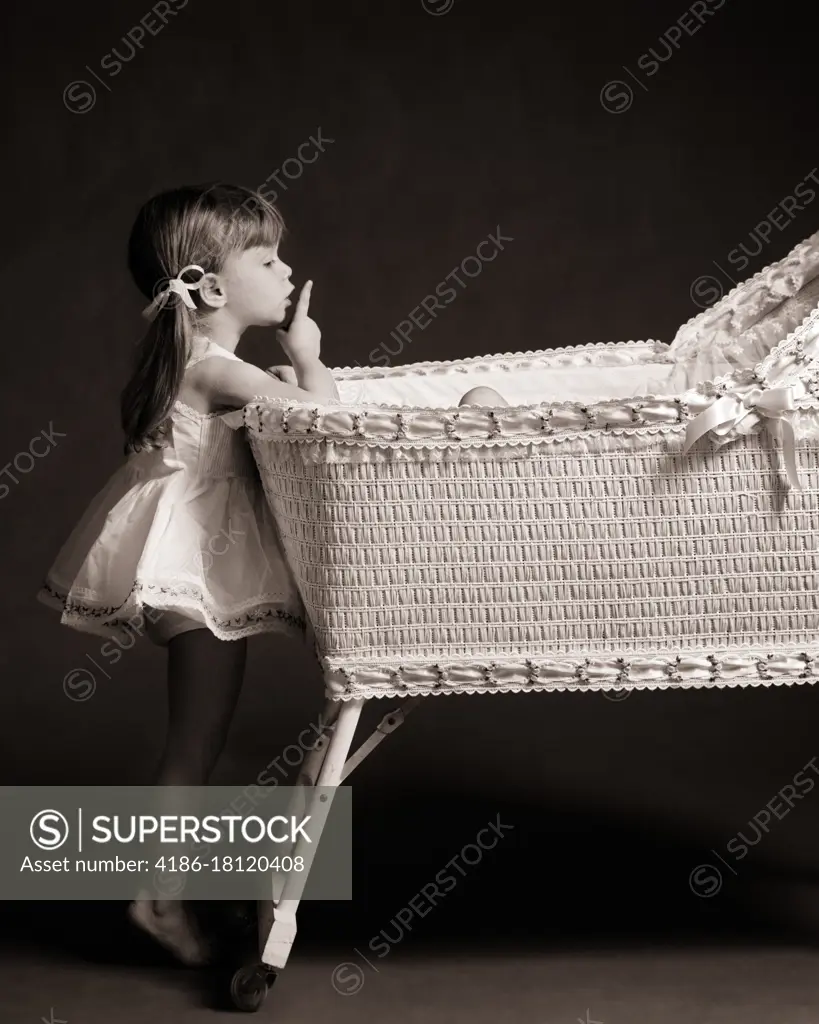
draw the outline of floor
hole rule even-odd
[[[661,896],[656,907],[634,900],[630,919],[628,886],[607,902],[603,889],[590,891],[588,904],[560,900],[523,919],[513,901],[500,899],[494,909],[466,891],[450,910],[402,929],[395,916],[402,904],[373,903],[368,914],[348,903],[302,904],[299,936],[286,969],[279,976],[255,1019],[300,1024],[305,1021],[470,1024],[813,1024],[819,1023],[819,940],[804,928],[741,917],[736,907],[695,900],[696,914],[687,916]],[[0,1019],[4,1024],[197,1024],[237,1018],[226,994],[235,963],[214,969],[181,968],[126,922],[123,903],[5,904],[0,922]]]
[[[446,1024],[502,1024],[736,1024],[815,1024],[819,1017],[819,954],[795,947],[721,944],[670,948],[592,948],[557,951],[467,948],[393,952],[387,961],[369,966],[349,952],[295,955],[255,1018],[280,1022],[331,1021],[340,1024],[379,1021],[409,1024],[422,1021]],[[203,972],[156,964],[97,964],[20,947],[4,955],[0,975],[2,1020],[8,1024],[135,1024],[139,1022],[190,1024],[238,1017],[219,1007],[218,984]],[[341,956],[352,956],[346,967],[338,971]]]
[[[412,916],[406,911],[422,888],[475,831],[475,822],[494,820],[472,808],[442,825],[439,846],[407,844],[407,811],[404,805],[394,812],[403,832],[382,814],[354,851],[353,901],[304,902],[299,911],[299,934],[291,957],[255,1018],[285,1024],[318,1021],[364,1024],[662,1024],[819,1024],[819,875],[769,869],[749,856],[736,876],[727,872],[720,891],[704,896],[692,890],[692,867],[708,862],[710,854],[659,835],[577,817],[552,815],[535,829],[522,824],[533,817],[508,811],[508,820],[522,823],[515,833],[462,876],[433,912]],[[124,902],[52,903],[38,901],[0,904],[0,1024],[201,1024],[238,1017],[229,1007],[228,982],[239,959],[233,939],[224,941],[231,962],[220,969],[192,970],[179,966],[127,923]],[[230,935],[225,903],[200,907],[220,934]]]

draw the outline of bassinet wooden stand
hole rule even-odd
[[[330,806],[330,801],[319,803],[309,791],[318,787],[336,787],[390,734],[403,724],[407,715],[421,702],[421,697],[404,700],[401,706],[385,715],[368,738],[352,756],[348,756],[364,704],[364,698],[343,702],[327,699],[320,721],[324,724],[303,764],[296,783],[306,796],[310,814],[320,819],[314,832],[315,842],[310,845],[300,836],[290,855],[305,857],[305,871],[287,876],[279,893],[275,884],[282,877],[276,874],[272,900],[258,903],[258,939],[262,962],[245,964],[234,973],[231,983],[231,998],[236,1009],[253,1012],[260,1008],[279,971],[285,967],[296,935],[296,913]],[[294,806],[287,811],[294,814]]]

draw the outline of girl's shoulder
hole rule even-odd
[[[225,365],[221,360],[227,360],[239,367],[248,365],[232,352],[205,337],[195,336],[191,342],[191,348],[177,396],[177,406],[200,415],[214,415],[212,395],[214,379],[218,379],[223,372],[216,367]]]

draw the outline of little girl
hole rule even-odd
[[[121,411],[127,457],[89,507],[58,555],[38,597],[61,611],[63,624],[118,641],[143,632],[167,650],[169,721],[165,750],[154,781],[158,785],[205,785],[224,746],[243,677],[248,636],[266,632],[308,636],[302,603],[281,551],[278,534],[242,431],[231,429],[219,416],[258,397],[332,401],[339,399],[333,377],[320,360],[320,331],[308,314],[312,281],[302,288],[290,328],[276,335],[292,366],[279,368],[277,377],[239,359],[234,352],[246,327],[283,324],[293,289],[290,267],[278,255],[284,226],[278,211],[260,195],[239,186],[217,184],[173,190],[154,197],[140,209],[129,240],[128,263],[136,285],[150,302],[143,313],[152,323],[139,347],[132,376],[122,394]],[[152,900],[145,897],[128,907],[131,919],[188,964],[205,963],[209,952],[181,900]]]
[[[239,359],[234,352],[246,327],[282,324],[293,290],[290,268],[278,256],[284,226],[278,211],[260,195],[238,186],[215,184],[169,191],[149,200],[138,213],[129,241],[129,267],[136,284],[150,302],[143,313],[152,323],[138,349],[133,375],[123,391],[121,408],[127,458],[92,502],[62,548],[38,596],[61,611],[63,624],[130,645],[136,632],[167,648],[169,720],[165,749],[155,779],[155,785],[205,786],[224,746],[242,682],[248,636],[264,632],[308,636],[302,601],[282,555],[275,523],[265,501],[255,466],[241,431],[233,430],[219,417],[257,398],[339,399],[333,376],[320,360],[320,331],[308,314],[312,281],[302,289],[290,328],[276,335],[291,364],[268,373]],[[130,918],[188,964],[204,963],[210,952],[180,900],[143,899],[130,904]],[[479,387],[461,399],[492,404],[495,393]]]

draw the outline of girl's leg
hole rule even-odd
[[[169,713],[166,743],[155,781],[160,786],[205,786],[224,748],[241,687],[246,661],[247,640],[221,641],[205,628],[188,631],[172,638],[168,644],[168,689]],[[131,918],[186,963],[197,964],[207,961],[208,949],[193,927],[181,900],[137,900],[131,907]]]
[[[168,680],[169,718],[165,750],[158,770],[157,785],[206,785],[224,748],[242,684],[246,661],[247,639],[222,641],[205,628],[184,632],[170,640],[168,646]]]

